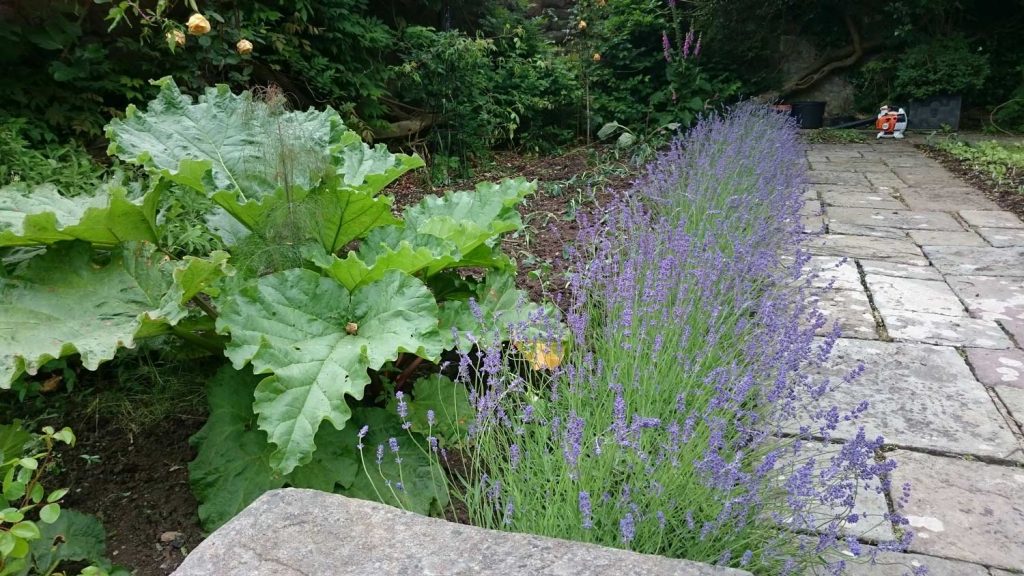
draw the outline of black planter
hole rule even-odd
[[[945,125],[954,130],[958,129],[960,117],[961,99],[960,95],[943,94],[934,96],[922,101],[907,103],[908,130],[941,130]]]
[[[824,114],[826,105],[826,101],[796,101],[791,103],[792,107],[792,115],[798,119],[800,127],[804,129],[814,129],[821,128],[824,123]]]

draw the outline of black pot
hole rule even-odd
[[[791,102],[792,108],[791,114],[798,119],[800,127],[804,129],[815,129],[823,127],[824,123],[824,114],[826,105],[826,101],[797,101]]]

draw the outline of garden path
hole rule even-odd
[[[926,564],[931,575],[1003,576],[1024,571],[1024,350],[1024,223],[904,141],[883,141],[864,144],[813,145],[806,151],[811,171],[803,215],[814,267],[822,270],[820,282],[834,280],[834,289],[821,296],[821,308],[844,330],[831,364],[837,376],[862,361],[867,370],[853,385],[833,393],[840,406],[870,401],[869,413],[861,420],[871,438],[881,433],[894,450],[886,455],[898,460],[890,499],[872,493],[859,507],[884,510],[899,501],[901,484],[912,483],[911,499],[902,511],[917,534],[902,562]],[[859,530],[863,541],[883,539],[890,527]],[[859,566],[851,574],[889,575],[889,568]],[[904,574],[906,566],[893,566],[891,574]]]

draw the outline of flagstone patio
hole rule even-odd
[[[842,406],[868,399],[870,410],[860,421],[870,436],[881,434],[894,450],[884,455],[898,462],[888,506],[908,518],[916,536],[907,554],[883,554],[892,566],[858,566],[851,574],[903,574],[913,566],[929,565],[930,574],[996,576],[1024,572],[1024,350],[1024,223],[914,148],[910,142],[884,141],[869,144],[811,145],[807,153],[811,171],[803,216],[814,268],[822,272],[817,284],[832,282],[833,290],[821,296],[820,308],[844,329],[828,371],[839,377],[861,362],[866,372],[852,384],[836,390],[829,399]],[[902,510],[895,510],[903,483],[912,484],[911,500]],[[850,437],[854,427],[840,427],[836,437]],[[858,536],[870,544],[871,531]]]

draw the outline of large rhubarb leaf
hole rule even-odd
[[[287,485],[333,492],[337,485],[347,487],[352,484],[359,466],[354,433],[325,426],[316,435],[317,448],[310,463],[295,469],[290,475],[282,475],[270,466],[269,459],[272,448],[268,443],[266,433],[256,427],[252,404],[254,390],[261,377],[253,375],[250,369],[237,371],[226,365],[207,384],[207,394],[210,410],[207,423],[189,440],[198,450],[195,460],[189,464],[190,481],[199,503],[199,517],[205,529],[212,531],[226,522],[266,491]]]
[[[484,281],[477,286],[472,299],[454,299],[443,302],[441,306],[441,332],[446,341],[446,347],[458,347],[466,349],[476,344],[486,349],[508,340],[522,342],[534,340],[549,342],[561,340],[563,332],[557,309],[549,305],[541,305],[531,302],[527,293],[516,288],[513,274],[502,271],[493,271],[488,273]]]
[[[424,166],[423,160],[418,156],[410,156],[403,154],[391,154],[386,146],[379,144],[372,148],[363,142],[355,132],[350,131],[341,137],[342,143],[333,150],[333,160],[336,167],[336,174],[341,177],[343,187],[353,188],[374,195],[378,193],[395,180],[410,170]]]
[[[327,252],[336,253],[354,240],[361,237],[372,229],[393,224],[397,222],[391,212],[392,199],[388,197],[375,198],[371,192],[364,192],[341,188],[318,190],[306,200],[313,208],[317,218],[313,218],[315,236]]]
[[[30,189],[22,185],[12,185],[0,188],[0,247],[42,245],[68,240],[83,240],[97,245],[112,246],[124,241],[155,241],[157,237],[155,218],[159,192],[154,189],[137,201],[128,199],[126,188],[115,185],[104,185],[93,196],[63,197],[53,185],[45,185]]]
[[[8,388],[16,376],[23,372],[33,374],[47,361],[78,352],[86,369],[95,370],[102,361],[111,359],[119,347],[133,347],[137,338],[160,332],[166,324],[175,324],[187,314],[180,300],[183,291],[172,290],[174,269],[178,264],[157,253],[150,244],[126,244],[111,253],[108,263],[98,263],[90,246],[83,242],[54,244],[44,254],[21,263],[10,276],[0,279],[0,388]]]
[[[398,270],[413,275],[429,267],[445,267],[460,260],[454,244],[433,236],[416,234],[414,230],[392,225],[372,229],[362,241],[358,250],[349,252],[344,259],[318,251],[307,250],[306,256],[329,275],[350,290],[382,278],[391,270]]]
[[[394,270],[380,280],[351,292],[335,281],[308,270],[293,269],[266,276],[230,295],[224,295],[217,326],[220,333],[230,333],[231,340],[225,353],[239,369],[251,362],[257,374],[271,374],[256,387],[254,410],[259,414],[259,425],[277,448],[271,456],[271,465],[285,474],[309,461],[314,447],[314,436],[325,418],[341,430],[351,416],[345,394],[361,400],[364,388],[370,381],[367,369],[375,370],[405,351],[429,359],[437,359],[443,346],[438,330],[437,305],[428,289],[419,280]]]
[[[438,237],[454,244],[460,256],[465,257],[471,254],[480,255],[493,252],[486,249],[494,247],[500,234],[521,229],[522,222],[516,206],[535,190],[537,184],[520,179],[504,180],[499,184],[479,183],[475,192],[453,192],[441,197],[427,196],[420,203],[406,209],[403,214],[406,227],[418,233]],[[433,274],[450,265],[428,267],[428,273]],[[478,261],[472,265],[487,265],[487,263]]]
[[[196,101],[181,92],[170,77],[156,81],[161,91],[143,112],[129,105],[124,119],[114,119],[107,127],[110,154],[210,195],[220,190],[238,190],[244,199],[258,199],[286,185],[310,189],[320,182],[327,166],[331,165],[330,150],[347,130],[334,110],[293,112],[259,101],[248,92],[233,94],[225,84],[209,88]]]
[[[333,252],[345,244],[333,223],[352,221],[360,206],[369,211],[359,217],[381,216],[380,205],[366,202],[407,171],[424,165],[420,157],[389,153],[385,146],[368,147],[355,132],[348,130],[335,110],[287,111],[254,98],[247,92],[236,95],[223,85],[208,89],[196,102],[180,92],[171,78],[159,79],[160,93],[144,112],[130,105],[123,120],[115,119],[108,126],[109,152],[126,161],[143,166],[153,173],[207,195],[251,231],[280,211],[283,206],[301,202],[310,189],[355,192],[357,196],[328,199],[341,204],[324,206],[328,232],[323,235]],[[360,204],[349,209],[345,201],[358,197]],[[333,216],[339,206],[343,212]]]

